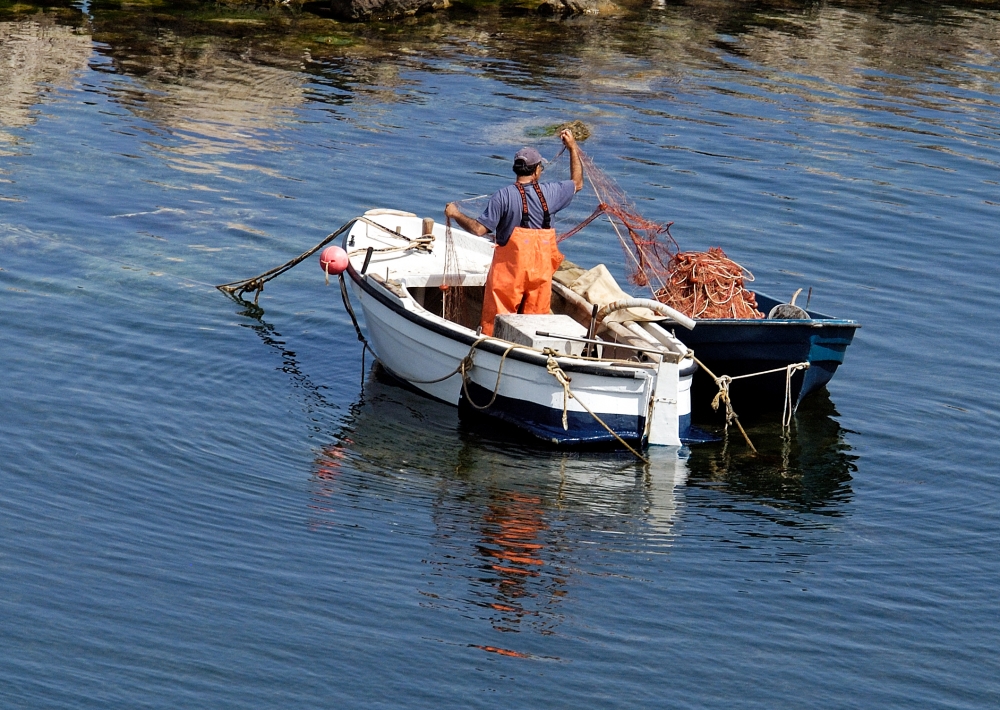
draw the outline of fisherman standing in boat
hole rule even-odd
[[[463,230],[480,236],[493,232],[497,243],[485,288],[481,325],[481,333],[492,336],[495,315],[507,313],[548,314],[550,310],[552,276],[564,258],[557,246],[555,230],[551,226],[551,215],[567,207],[584,184],[583,172],[579,149],[571,130],[563,130],[559,136],[570,155],[570,180],[539,184],[539,179],[543,170],[541,154],[532,147],[524,147],[515,154],[513,170],[517,177],[515,183],[494,193],[480,217],[473,219],[463,214],[455,201],[445,207],[445,216],[455,220]]]

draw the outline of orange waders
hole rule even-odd
[[[506,245],[496,247],[485,288],[481,323],[483,335],[493,335],[494,319],[496,315],[505,313],[548,314],[550,310],[552,276],[564,259],[557,246],[555,229],[550,228],[550,216],[545,199],[537,182],[533,184],[543,210],[543,229],[530,229],[527,198],[522,183],[515,183],[520,193],[522,201],[522,224],[514,229]]]

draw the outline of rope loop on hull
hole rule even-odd
[[[792,377],[796,372],[808,370],[810,366],[809,362],[792,363],[787,366],[749,374],[734,376],[723,375],[718,377],[702,362],[691,354],[694,360],[714,381],[718,390],[711,403],[712,409],[718,411],[720,405],[724,405],[726,418],[724,428],[728,432],[729,423],[734,423],[738,428],[752,452],[756,455],[757,451],[742,425],[733,407],[729,389],[733,381],[781,372],[785,372],[785,390],[782,417],[782,428],[787,431],[790,426],[795,412],[795,406],[792,400]]]

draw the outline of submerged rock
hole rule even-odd
[[[538,7],[539,12],[562,15],[579,14],[593,15],[598,14],[607,14],[619,9],[611,0],[543,0]]]
[[[443,9],[451,6],[450,0],[331,0],[331,9],[337,15],[345,19],[356,20],[386,20],[414,14],[420,12]]]

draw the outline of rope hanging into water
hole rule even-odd
[[[371,349],[363,334],[349,298],[346,283],[342,272],[339,277],[341,295],[345,308],[349,315],[356,332],[359,341],[363,343],[365,348]],[[363,351],[362,357],[365,356]]]
[[[795,409],[792,399],[792,377],[796,372],[808,370],[810,366],[809,362],[792,363],[786,366],[758,372],[735,376],[722,375],[717,376],[702,362],[692,354],[692,359],[712,378],[719,389],[711,403],[714,410],[718,410],[720,404],[724,404],[726,414],[725,427],[726,431],[731,421],[735,423],[753,453],[757,451],[739,420],[732,404],[729,388],[733,381],[782,372],[786,373],[784,401],[782,416],[782,427],[784,431],[790,428]]]
[[[784,431],[790,428],[795,410],[795,406],[792,401],[791,388],[791,381],[795,372],[809,369],[811,363],[805,362],[789,364],[786,368],[786,379],[785,396],[783,405],[782,420],[782,426]]]
[[[548,356],[546,370],[554,376],[563,388],[563,405],[562,422],[564,430],[568,430],[568,418],[567,411],[569,398],[576,400],[589,414],[623,446],[637,458],[645,464],[649,464],[649,460],[644,457],[631,446],[582,401],[570,388],[570,379],[558,364],[554,356],[554,351],[550,348],[545,348],[543,352]]]
[[[720,403],[725,405],[725,411],[726,415],[724,429],[727,433],[730,422],[734,422],[743,436],[752,453],[757,454],[757,450],[744,429],[732,405],[729,392],[729,387],[734,378],[727,375],[717,376],[702,362],[692,354],[694,360],[715,382],[719,389],[711,403],[713,410],[718,410]]]

